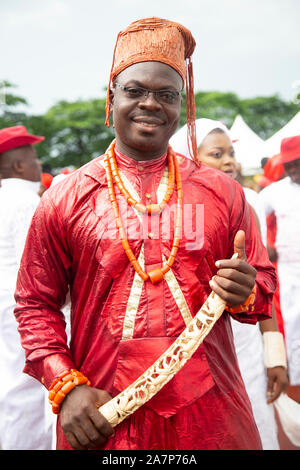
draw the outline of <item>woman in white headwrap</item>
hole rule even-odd
[[[252,406],[254,415],[261,438],[264,450],[280,450],[277,438],[277,428],[272,404],[286,387],[288,382],[287,375],[285,353],[282,335],[278,331],[276,323],[271,319],[255,325],[245,324],[232,320],[232,325],[235,347],[241,372]],[[196,128],[198,157],[201,162],[225,173],[232,178],[237,177],[237,167],[232,140],[228,129],[222,122],[204,118],[196,120]],[[188,147],[186,126],[184,126],[170,139],[170,144],[176,152],[188,158],[192,158]],[[273,347],[280,351],[280,356],[275,358]],[[245,197],[249,196],[245,190]],[[272,343],[270,348],[269,341]]]

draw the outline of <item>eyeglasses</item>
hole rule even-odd
[[[127,87],[115,82],[113,86],[118,86],[125,94],[127,98],[134,99],[138,100],[136,99],[147,98],[151,92],[157,101],[164,104],[174,104],[178,102],[182,93],[178,91],[168,90],[158,90],[156,91],[147,89],[140,87]]]

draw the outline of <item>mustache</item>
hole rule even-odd
[[[163,120],[165,119],[165,117],[164,113],[159,112],[155,111],[151,112],[136,111],[132,111],[132,112],[130,115],[130,117],[135,118],[148,118],[150,119],[154,117],[155,118],[157,118]]]
[[[143,121],[147,122],[152,123],[162,124],[166,122],[166,120],[165,116],[160,113],[155,112],[151,113],[143,113],[140,112],[136,113],[132,113],[130,116],[131,119],[137,121]]]

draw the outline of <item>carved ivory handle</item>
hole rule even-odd
[[[117,425],[149,400],[167,383],[171,380],[193,354],[213,327],[216,322],[223,313],[226,303],[216,293],[212,292],[197,314],[181,334],[167,350],[133,383],[111,400],[106,403],[99,408],[99,412],[108,420],[113,427]]]

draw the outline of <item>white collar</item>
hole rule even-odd
[[[2,188],[15,190],[18,189],[26,189],[31,191],[37,194],[40,188],[41,181],[36,182],[23,179],[19,178],[7,178],[5,179],[1,179],[0,181],[1,187],[0,185],[0,190]]]

